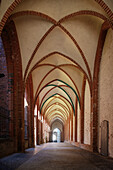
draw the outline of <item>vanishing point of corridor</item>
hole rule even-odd
[[[5,157],[0,160],[0,164],[1,170],[16,170],[14,169],[21,170],[39,170],[37,169],[44,170],[91,170],[97,170],[101,169],[104,170],[108,170],[113,169],[113,160],[109,158],[106,158],[97,154],[81,149],[72,145],[68,143],[49,143],[38,146],[38,144],[35,148],[27,149],[25,153],[17,153],[10,156]]]
[[[113,170],[113,0],[0,0],[0,170],[62,170],[91,170],[100,169],[105,170],[109,169]]]

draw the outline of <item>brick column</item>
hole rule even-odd
[[[93,80],[92,97],[92,121],[91,123],[92,127],[92,131],[91,133],[92,139],[91,141],[93,149],[94,152],[98,152],[98,91],[99,77],[100,65],[102,53],[103,49],[106,36],[108,28],[109,28],[109,24],[106,22],[104,22],[101,28],[100,34],[99,37],[97,49],[96,54],[95,60],[94,71]]]
[[[73,112],[71,115],[71,141],[73,141]]]
[[[85,76],[84,76],[82,88],[81,101],[81,107],[80,120],[80,127],[81,125],[80,130],[80,138],[81,136],[80,141],[82,143],[84,143],[84,96],[85,90],[86,80]]]
[[[70,114],[68,118],[69,126],[69,135],[68,139],[70,142]]]
[[[77,115],[78,117],[77,111],[78,101],[76,97],[75,111],[75,142],[77,142]]]
[[[3,42],[6,56],[8,69],[9,78],[9,82],[12,82],[11,86],[8,87],[11,87],[12,85],[13,91],[13,97],[11,97],[11,103],[9,104],[13,105],[12,115],[14,122],[14,147],[16,148],[15,151],[24,151],[24,90],[22,72],[22,67],[20,51],[19,46],[18,40],[16,32],[16,29],[13,21],[12,21],[6,25],[3,30],[2,35]]]

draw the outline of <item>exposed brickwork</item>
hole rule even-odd
[[[75,45],[78,49],[83,59],[89,74],[90,80],[92,82],[91,74],[91,70],[90,69],[88,63],[82,50],[77,42],[74,38],[70,33],[70,32],[67,31],[66,28],[65,28],[61,25],[60,24],[60,28],[62,28],[62,29],[71,39]]]
[[[77,109],[78,106],[78,102],[76,98],[75,109],[75,142],[77,142],[77,128],[78,124],[77,120],[78,114],[77,116],[78,110],[77,111],[78,107]]]
[[[41,122],[42,121],[38,120],[38,144],[41,144]]]
[[[21,1],[22,0],[15,0],[13,3],[6,12],[0,24],[0,34],[4,26],[3,35],[3,40],[7,58],[8,70],[8,89],[10,93],[13,93],[7,97],[9,97],[8,103],[6,99],[6,101],[12,113],[11,114],[16,122],[14,126],[15,128],[14,132],[15,138],[15,146],[17,146],[18,150],[23,150],[24,148],[24,138],[23,134],[24,126],[23,105],[23,87],[22,72],[21,67],[22,69],[20,58],[20,54],[18,41],[16,33],[16,30],[13,22],[11,22],[6,26],[4,27],[5,24],[8,18],[13,10]],[[97,132],[98,118],[98,79],[101,56],[105,39],[107,32],[108,27],[104,24],[102,27],[99,38],[98,46],[96,56],[94,72],[93,83],[92,103],[93,119],[92,126],[93,124],[92,131],[92,138],[93,150],[97,152],[97,138],[98,130]],[[35,49],[29,62],[26,69],[25,76],[32,60],[35,54],[42,43],[47,36],[56,26],[60,26],[67,35],[75,42],[75,41],[71,35],[67,30],[62,27],[60,23],[74,16],[76,14],[72,14],[70,15],[65,17],[57,23],[55,23],[57,22],[48,16],[44,15],[43,16],[40,12],[38,15],[54,23],[54,24],[42,38]],[[109,17],[110,20],[113,21],[113,14],[112,12],[105,3],[101,0],[95,0],[105,11]],[[31,116],[32,123],[31,128],[31,136],[34,140],[34,129],[33,124],[34,118],[32,113]],[[100,14],[92,12],[90,14],[101,18],[106,21],[106,18]],[[91,79],[90,70],[89,70],[87,62],[85,58],[84,57],[84,61],[87,67],[90,77],[90,81]],[[31,98],[33,103],[33,94],[30,94],[30,99],[31,101]],[[33,112],[33,104],[32,102],[31,105],[31,112]],[[84,56],[80,48],[79,50],[82,56]],[[83,13],[82,11],[81,15],[87,14],[89,14],[85,12]],[[83,116],[80,121],[83,122]],[[84,108],[81,108],[81,114],[83,109]],[[83,131],[81,131],[82,136],[83,136]],[[84,127],[82,123],[80,124]],[[69,132],[70,134],[70,130],[69,128]],[[83,141],[82,137],[81,141]],[[111,23],[110,26],[111,28]],[[5,61],[4,64],[5,66]]]
[[[34,101],[33,92],[33,88],[32,75],[30,78],[30,83],[29,81],[30,85],[29,83],[30,97],[30,107],[31,121],[31,134],[32,146],[34,146]]]
[[[3,45],[1,37],[0,38],[0,74],[4,74],[4,77],[0,77],[0,144],[4,138],[5,141],[6,140],[10,140],[12,137],[13,133],[12,129],[13,129],[12,110],[10,100],[11,100],[12,86],[12,80],[10,76],[8,75],[7,68],[6,58]],[[4,146],[2,149],[2,146],[0,150],[2,151],[4,150]]]
[[[20,11],[22,12],[18,12],[10,16],[9,20],[11,20],[18,17],[26,15],[30,15],[37,16],[41,17],[53,23],[54,24],[58,23],[57,22],[56,20],[47,15],[40,12],[32,11]]]
[[[8,18],[11,14],[12,12],[15,8],[22,0],[15,0],[7,10],[4,15],[0,23],[0,35],[1,35],[3,27],[4,27],[6,22]]]
[[[103,15],[97,12],[89,10],[81,10],[83,11],[79,11],[68,15],[60,19],[59,22],[61,23],[76,16],[83,15],[90,15],[95,16],[104,20],[107,20],[107,18]]]
[[[68,117],[68,113],[66,112],[67,110],[65,106],[59,102],[57,102],[59,103],[55,102],[52,104],[50,104],[51,100],[50,103],[49,101],[43,112],[43,114],[44,118],[48,117],[46,116],[50,114],[49,113],[48,111],[47,114],[46,112],[47,110],[49,107],[57,105],[62,107],[63,109],[64,107],[65,113],[65,114],[64,113],[64,112],[61,111],[63,115],[67,115],[66,116]],[[51,114],[53,112],[52,110]],[[46,114],[45,116],[45,112]],[[61,100],[62,100],[62,99],[61,98]]]
[[[37,100],[36,106],[37,104],[37,111],[36,124],[36,135],[37,133],[36,138],[36,143],[39,144],[39,132],[40,134],[39,130],[39,126],[38,122],[39,124],[38,119],[39,106],[39,97]]]
[[[70,127],[71,129],[70,125],[70,121],[71,115],[69,115],[68,120],[68,125],[69,123],[68,129],[68,133],[69,137],[68,139],[70,142],[70,134],[71,136],[70,131]]]
[[[0,25],[0,35],[1,33],[3,28],[8,18],[11,14],[11,13],[15,8],[22,0],[15,0],[7,10],[2,19]],[[111,21],[113,21],[113,13],[112,12],[106,4],[101,0],[95,0],[104,10],[107,14]],[[85,14],[86,14],[86,12],[82,12]],[[51,20],[53,22],[54,22],[52,18]],[[94,15],[96,15],[95,12]],[[41,16],[43,15],[41,14],[40,14]],[[71,15],[73,15],[72,13]],[[48,17],[47,18],[48,20]]]
[[[71,115],[71,141],[73,141],[73,112]]]
[[[74,16],[88,14],[86,15],[91,15],[96,16],[104,20],[107,20],[107,18],[100,14],[96,12],[90,11],[81,11],[74,13],[65,17],[59,21],[57,22],[55,21],[53,22],[54,24],[47,32],[42,38],[35,49],[32,55],[30,60],[29,61],[28,65],[25,72],[25,77],[27,73],[27,71],[32,60],[35,54],[39,47],[42,43],[43,41],[50,32],[57,26],[59,26],[71,39],[74,43],[76,47],[77,47],[80,52],[83,59],[85,63],[90,77],[90,81],[92,82],[91,73],[89,66],[84,54],[83,53],[83,52],[78,44],[72,35],[60,24],[61,22],[66,20],[67,19],[72,18]],[[17,17],[24,15],[34,15],[34,12],[32,11],[21,11],[21,12],[14,14],[14,18]],[[51,21],[50,17],[48,16],[46,16],[46,20],[47,19]],[[40,16],[40,13],[36,13],[35,11],[35,15]],[[41,15],[44,17],[42,14]],[[13,16],[12,17],[13,19]]]
[[[28,105],[28,111],[27,109],[28,119],[28,123],[27,121],[28,125],[28,147],[32,147],[32,143],[31,140],[32,142],[31,137],[31,123],[32,119],[31,121],[30,107],[30,92],[29,81],[27,81],[25,90],[25,94]]]
[[[42,87],[42,90],[41,88],[39,92],[39,89],[40,87],[45,78],[53,71],[57,68],[56,67],[52,69],[51,69],[43,78],[39,84],[39,87],[38,85],[37,90],[35,94],[35,99],[36,101],[37,97],[40,93],[46,86],[52,82],[56,81],[55,80],[51,80],[53,81],[47,83],[47,84]],[[60,67],[59,69],[65,73],[70,79],[73,83],[77,92],[77,94],[79,98],[80,101],[81,97],[78,89],[77,86],[71,77],[72,76],[68,76],[70,75],[62,69]]]
[[[53,27],[49,27],[51,28],[46,32],[37,45],[31,56],[31,57],[28,63],[25,71],[24,80],[25,80],[27,73],[28,70],[31,62],[33,59],[37,51],[44,40],[47,36],[55,27],[55,25],[51,26]]]
[[[99,73],[101,58],[104,44],[107,32],[107,29],[103,29],[107,27],[103,26],[105,25],[103,24],[101,29],[98,42],[98,46],[97,48],[95,62],[94,69],[93,84],[92,96],[93,96],[92,100],[92,104],[93,118],[92,131],[91,133],[93,134],[91,134],[93,138],[91,144],[92,142],[93,150],[93,151],[97,152],[98,150],[97,146],[98,144],[98,85]]]
[[[33,101],[34,103],[33,98],[33,87],[32,76],[29,76],[29,79],[27,80],[26,87],[26,93],[27,99],[26,97],[28,104],[29,109],[28,116],[28,141],[29,139],[28,146],[30,147],[34,147],[34,109],[33,111],[34,107],[34,105]]]
[[[46,92],[42,99],[40,103],[39,108],[41,108],[42,103],[47,94],[51,91],[56,88],[58,87],[53,87],[48,91],[47,92],[47,93]],[[59,87],[64,87],[71,88],[65,85],[59,85]],[[41,90],[40,92],[47,86],[45,85]],[[52,81],[47,84],[47,85],[55,81],[55,80]],[[39,94],[35,97],[37,98],[38,97],[40,93],[37,93]],[[80,100],[80,95],[79,98]],[[77,92],[78,92],[78,91],[77,90]],[[75,97],[76,97],[76,96],[75,95]]]
[[[104,10],[107,14],[111,21],[113,21],[113,14],[109,7],[107,6],[103,0],[95,0]]]
[[[74,37],[60,24],[64,21],[78,15],[92,15],[100,18],[104,20],[107,20],[107,18],[101,14],[94,11],[89,11],[85,10],[83,11],[79,11],[75,13],[69,14],[71,15],[66,16],[59,21],[57,22],[53,19],[48,16],[45,16],[44,14],[32,11],[24,11],[18,12],[10,17],[13,18],[25,15],[35,15],[40,16],[45,18],[55,24],[46,32],[46,33],[42,38],[36,47],[30,59],[26,68],[25,75],[26,76],[28,68],[29,68],[31,62],[34,57],[35,54],[42,43],[48,34],[57,26],[58,26],[71,38],[75,45],[78,49],[80,52],[83,59],[85,63],[90,77],[90,81],[92,82],[91,73],[89,66],[84,54],[83,53],[78,44],[74,38]]]
[[[56,52],[53,52],[45,56],[40,60],[36,63],[29,73],[28,76],[29,78],[29,76],[33,70],[37,68],[38,67],[40,66],[38,64],[44,60],[45,59],[55,54],[61,55],[62,56],[67,59],[71,61],[78,66],[77,67],[81,72],[82,70],[83,74],[85,74],[86,77],[88,81],[90,86],[90,91],[91,89],[91,84],[89,79],[86,73],[82,68],[76,61],[69,57],[59,52],[55,51]],[[60,70],[60,66],[56,66],[52,65],[53,66],[56,68],[59,68]],[[76,67],[75,65],[68,64],[75,67]],[[65,64],[64,63],[64,65],[65,65]]]
[[[0,74],[4,74],[6,76],[1,78],[0,79],[0,107],[7,108],[8,110],[8,77],[7,68],[6,57],[4,51],[3,42],[2,44],[2,40],[0,37]]]
[[[57,26],[59,26],[71,39],[75,45],[78,49],[84,61],[89,74],[90,80],[92,83],[91,75],[91,71],[90,71],[88,63],[83,52],[77,42],[71,34],[61,25],[60,26],[60,22],[58,25],[53,25],[45,34],[39,42],[34,51],[30,59],[26,68],[24,79],[25,79],[27,72],[32,61],[36,53],[40,46],[51,31]],[[78,66],[78,63],[77,64]]]
[[[80,136],[81,140],[80,138],[81,143],[84,143],[84,99],[85,91],[86,79],[84,75],[84,77],[82,87],[81,101],[81,107],[80,120],[81,120],[80,125],[81,126],[80,130],[81,132]]]
[[[9,85],[9,89],[11,93],[10,103],[11,105],[12,111],[12,115],[14,122],[14,133],[13,137],[14,141],[14,145],[15,151],[23,151],[24,149],[24,117],[23,113],[24,103],[23,97],[24,99],[23,92],[23,85],[22,72],[22,68],[20,52],[18,40],[14,23],[12,21],[9,23],[4,28],[2,34],[2,36],[4,47],[7,60],[8,71],[9,77],[9,81],[11,85]]]

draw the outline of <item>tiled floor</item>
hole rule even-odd
[[[113,159],[103,157],[97,154],[92,153],[73,146],[69,144],[65,143],[50,143],[39,146],[38,146],[35,148],[27,149],[25,153],[17,153],[7,157],[0,159],[0,169],[3,170],[15,170],[13,169],[22,170],[100,170],[98,169],[107,170],[113,170]]]

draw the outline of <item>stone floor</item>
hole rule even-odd
[[[5,157],[1,159],[0,160],[0,170],[16,170],[14,169],[21,170],[68,170],[113,170],[113,159],[107,158],[104,157],[97,154],[86,151],[71,145],[67,143],[47,143],[49,144],[44,144],[36,147],[36,148],[27,149],[25,153],[17,153],[10,156]]]

